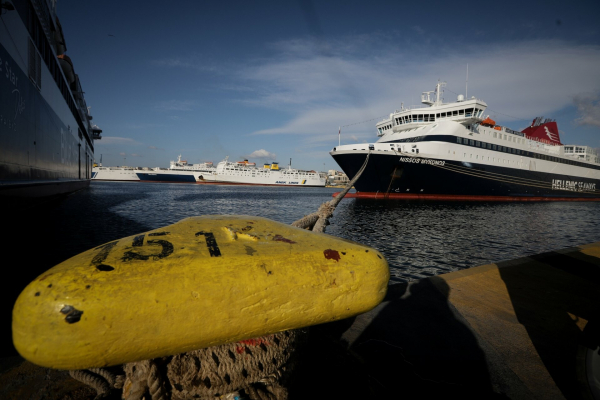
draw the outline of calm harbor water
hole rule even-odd
[[[383,253],[389,262],[395,280],[411,280],[485,264],[600,240],[600,202],[503,203],[410,201],[359,199],[344,199],[337,208],[326,233],[359,242],[374,247]],[[46,237],[61,233],[53,239],[57,262],[95,246],[122,237],[174,223],[186,217],[213,214],[240,214],[260,216],[288,224],[318,209],[320,204],[330,199],[340,189],[237,186],[112,182],[93,182],[89,189],[78,192],[47,208],[36,229],[46,233]]]
[[[288,224],[316,210],[339,189],[236,186],[113,182],[93,182],[89,188],[38,208],[20,212],[7,213],[0,239],[3,244],[5,257],[14,275],[3,290],[2,331],[10,337],[10,310],[20,291],[34,278],[53,266],[76,254],[112,240],[168,225],[190,216],[213,214],[240,214],[260,216]],[[481,203],[393,201],[362,199],[345,199],[338,206],[326,233],[372,246],[382,252],[388,261],[393,282],[407,281],[457,270],[600,240],[600,202],[512,203]]]

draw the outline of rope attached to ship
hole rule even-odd
[[[115,375],[107,369],[99,368],[69,371],[71,377],[95,389],[97,393],[95,400],[108,397],[113,389],[122,389],[122,399],[127,400],[151,399],[156,400],[179,399],[189,399],[212,400],[216,399],[237,400],[245,399],[256,400],[286,400],[288,396],[287,384],[297,362],[298,351],[307,340],[308,328],[281,332],[257,338],[192,351],[172,356],[123,364],[124,375]],[[371,152],[369,151],[363,164],[353,178],[335,198],[322,204],[317,211],[293,222],[292,226],[317,232],[324,232],[335,208],[359,178],[366,168]]]
[[[292,226],[317,232],[324,232],[329,219],[333,214],[335,208],[356,182],[364,171],[367,165],[371,152],[369,151],[363,164],[353,178],[339,194],[332,200],[324,203],[319,207],[318,211],[308,215],[292,223]]]

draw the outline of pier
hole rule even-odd
[[[356,317],[313,327],[290,388],[290,399],[317,398],[435,398],[454,395],[462,398],[533,399],[590,399],[590,391],[582,381],[584,349],[598,344],[598,331],[592,334],[600,315],[600,242],[589,244],[481,266],[407,283],[391,285],[383,302],[372,310]],[[0,374],[0,397],[9,399],[26,398],[59,399],[66,395],[73,399],[92,399],[96,392],[71,379],[65,371],[44,369],[17,358],[4,360]]]

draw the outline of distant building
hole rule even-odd
[[[329,170],[327,176],[327,184],[331,186],[344,186],[348,184],[349,180],[348,176],[344,173],[340,171],[333,170]]]

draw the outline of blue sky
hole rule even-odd
[[[180,154],[190,163],[247,158],[258,163],[274,161],[305,169],[339,169],[327,152],[338,143],[338,126],[342,126],[341,143],[376,141],[375,123],[402,105],[418,105],[421,92],[433,90],[439,78],[447,82],[446,101],[453,101],[458,93],[465,94],[465,74],[469,64],[469,94],[488,102],[487,113],[499,123],[514,129],[523,129],[536,115],[557,119],[563,143],[600,147],[600,26],[596,19],[600,11],[599,1],[496,2],[492,5],[469,2],[327,1],[284,1],[270,2],[226,1],[166,1],[59,0],[57,9],[71,57],[96,124],[103,130],[103,139],[96,142],[96,155],[107,166],[119,165],[165,167]]]

